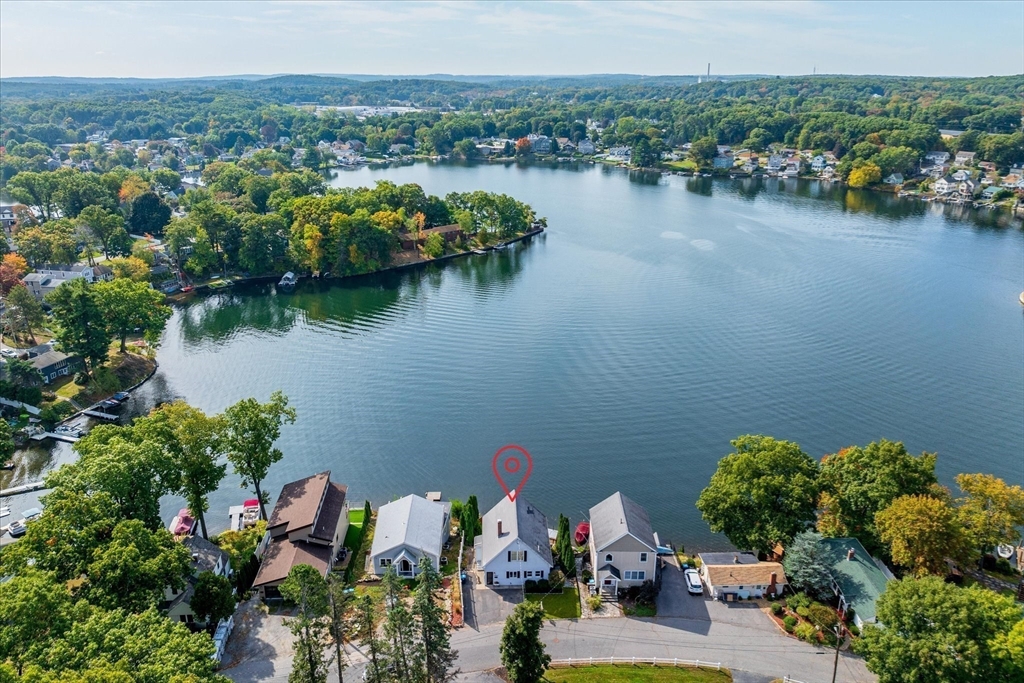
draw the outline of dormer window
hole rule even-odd
[[[606,554],[605,557],[605,561],[608,562],[612,562],[613,560],[613,555],[611,554]]]

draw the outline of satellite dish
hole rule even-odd
[[[1001,544],[997,546],[997,552],[998,556],[1004,559],[1008,559],[1013,556],[1015,551],[1014,547],[1008,544]]]

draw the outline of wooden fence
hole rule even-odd
[[[592,657],[588,658],[571,658],[551,661],[549,667],[556,668],[578,667],[600,665],[648,665],[658,667],[678,667],[711,668],[721,671],[721,663],[704,661],[673,658],[614,657]]]

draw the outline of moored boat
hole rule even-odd
[[[196,521],[188,508],[182,508],[172,520],[167,529],[175,536],[188,535],[192,535],[195,529]]]
[[[279,282],[278,285],[282,287],[291,287],[295,285],[297,281],[297,276],[293,272],[289,271],[290,272],[286,272]]]
[[[574,538],[578,546],[586,544],[588,540],[590,532],[590,523],[585,521],[579,523],[575,529]]]

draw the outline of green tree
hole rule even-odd
[[[957,517],[956,511],[944,500],[929,495],[910,495],[897,498],[890,506],[876,514],[875,522],[882,542],[888,544],[891,556],[894,562],[920,576],[927,574],[944,574],[946,570],[945,559],[965,560],[968,554],[968,539]]]
[[[112,271],[115,278],[119,278],[128,279],[137,282],[149,282],[151,271],[150,266],[141,259],[134,256],[120,257],[110,259],[105,263]]]
[[[820,543],[822,536],[814,531],[807,531],[797,534],[786,550],[783,563],[788,581],[794,589],[805,592],[817,599],[828,599],[831,595],[831,563],[825,547]]]
[[[13,438],[13,434],[10,425],[5,421],[0,421],[3,424],[0,424],[0,459],[5,459],[11,456],[15,450],[15,444]]]
[[[9,323],[15,332],[22,331],[35,343],[34,330],[42,327],[45,321],[45,314],[40,303],[27,289],[24,285],[18,285],[11,289],[7,299],[8,317]]]
[[[100,245],[104,256],[110,257],[114,247],[122,246],[125,241],[130,239],[124,226],[124,221],[120,215],[96,205],[90,205],[83,209],[78,217],[78,223],[89,231]]]
[[[402,681],[413,680],[415,673],[415,649],[416,645],[415,620],[403,598],[403,586],[393,565],[387,568],[381,583],[383,589],[386,609],[383,632],[387,644],[386,651],[386,668],[392,671],[396,679]]]
[[[706,136],[693,141],[689,153],[691,158],[701,166],[706,166],[712,162],[718,151],[716,138],[712,136]]]
[[[558,524],[555,546],[555,550],[561,564],[567,576],[573,576],[576,570],[575,553],[573,547],[573,539],[571,535],[570,523],[568,518],[560,513]]]
[[[212,659],[215,647],[206,633],[191,634],[184,624],[171,621],[154,609],[149,609],[136,615],[120,610],[95,610],[86,618],[77,620],[63,637],[52,641],[46,653],[36,661],[43,670],[58,676],[55,680],[68,681],[115,683],[130,681],[137,683],[185,682],[228,683],[228,679],[216,674],[217,663]],[[94,672],[107,672],[108,678],[92,678]],[[81,674],[81,680],[72,677]],[[127,671],[129,678],[123,678]]]
[[[228,460],[233,466],[234,472],[240,476],[242,487],[253,486],[260,506],[261,518],[267,519],[265,507],[267,500],[261,485],[271,465],[281,460],[284,454],[273,445],[279,437],[282,423],[295,423],[297,415],[294,408],[289,407],[287,397],[279,391],[274,391],[267,403],[261,404],[254,398],[244,399],[229,407],[224,414],[225,425],[224,446]]]
[[[140,520],[126,520],[118,523],[112,530],[110,540],[96,549],[87,568],[88,581],[84,592],[89,602],[107,609],[124,609],[131,612],[141,612],[160,603],[168,586],[176,590],[184,588],[186,578],[191,572],[191,558],[186,547],[174,540],[166,529],[148,530]]]
[[[51,306],[56,329],[54,337],[58,347],[65,352],[82,357],[91,371],[107,360],[111,337],[95,289],[83,278],[76,278],[64,283],[46,297]]]
[[[876,605],[878,621],[885,626],[867,625],[857,649],[865,658],[868,669],[877,674],[880,683],[917,683],[921,681],[941,681],[945,683],[964,683],[989,680],[1011,680],[1000,676],[1007,664],[1005,651],[1000,647],[1009,633],[1021,623],[1021,609],[1013,600],[981,587],[960,588],[937,577],[919,579],[908,578],[890,583]]]
[[[128,223],[134,235],[143,235],[147,234],[161,236],[165,227],[169,223],[172,213],[170,207],[153,192],[146,192],[132,199],[129,205],[128,216]]]
[[[234,591],[231,583],[228,578],[207,571],[199,574],[193,589],[193,595],[190,601],[190,607],[196,616],[197,620],[214,626],[234,613],[235,605]]]
[[[551,660],[550,655],[546,654],[544,644],[540,641],[539,634],[542,626],[544,613],[543,605],[538,602],[527,601],[518,604],[505,622],[499,646],[500,657],[511,683],[540,683]]]
[[[422,250],[424,255],[430,258],[438,258],[444,254],[445,246],[444,238],[439,233],[431,233],[424,241]]]
[[[104,184],[99,175],[88,173],[84,173],[74,169],[62,168],[53,173],[56,185],[53,195],[53,200],[65,218],[72,219],[78,217],[83,210],[90,206],[99,206],[106,209],[116,209],[116,203],[114,192]]]
[[[882,439],[863,447],[851,446],[823,458],[821,464],[819,510],[817,528],[824,535],[830,537],[856,536],[871,553],[885,550],[883,544],[879,541],[874,519],[877,512],[887,507],[899,496],[927,494],[936,483],[935,470],[936,454],[921,453],[918,457],[908,453],[903,443]]]
[[[208,538],[205,515],[209,508],[208,495],[217,490],[226,473],[227,463],[222,463],[224,420],[219,417],[212,417],[182,401],[176,401],[157,408],[148,416],[136,421],[133,427],[135,433],[162,446],[167,456],[180,476],[177,492],[184,497],[192,514],[198,518],[203,537]]]
[[[371,595],[365,594],[357,601],[357,620],[369,661],[366,670],[366,683],[383,683],[387,680],[386,671],[386,645],[377,634],[378,619],[377,614],[377,605]]]
[[[317,570],[306,564],[299,564],[291,569],[287,578],[280,586],[281,595],[296,604],[295,616],[288,620],[288,626],[295,638],[293,669],[289,677],[289,683],[327,683],[329,661],[324,654],[328,638],[328,630],[325,618],[329,611],[329,593],[327,583]]]
[[[141,330],[147,339],[153,342],[159,337],[172,313],[171,308],[163,304],[164,296],[145,282],[139,282],[124,278],[116,278],[109,281],[95,283],[94,288],[98,304],[111,336],[120,340],[120,351],[125,354],[127,336],[136,330]]]
[[[450,633],[446,624],[440,596],[442,577],[434,567],[429,557],[423,556],[419,563],[419,583],[414,596],[412,614],[418,620],[419,634],[416,650],[417,674],[416,679],[426,683],[446,683],[454,679],[458,672],[454,665],[458,653],[450,648]]]
[[[471,543],[475,537],[480,534],[482,525],[481,523],[477,498],[475,495],[470,495],[462,510],[462,515],[459,521],[459,525],[462,530],[467,543]]]
[[[713,531],[725,534],[734,546],[768,552],[778,543],[786,544],[814,518],[818,470],[817,464],[794,443],[760,435],[744,435],[731,442],[736,451],[719,461],[718,467],[709,484],[700,494],[696,505]]]
[[[329,604],[329,629],[334,648],[334,660],[336,664],[338,673],[338,683],[343,683],[343,672],[348,663],[344,650],[344,642],[347,629],[346,612],[345,608],[349,598],[346,592],[346,586],[338,574],[331,572],[327,577]]]
[[[49,641],[60,636],[71,627],[72,619],[72,600],[67,588],[49,573],[31,569],[24,569],[0,585],[0,646],[0,662],[7,660],[12,662],[20,677],[25,663],[43,654]]]
[[[264,273],[270,271],[276,262],[284,258],[286,253],[288,232],[286,223],[280,215],[274,214],[266,215],[246,214],[241,217],[241,244],[238,257],[239,263],[243,268],[252,273]]]
[[[7,184],[7,190],[15,201],[38,208],[42,216],[43,221],[49,221],[55,208],[54,194],[57,189],[56,177],[51,173],[43,172],[24,171],[11,178]]]

